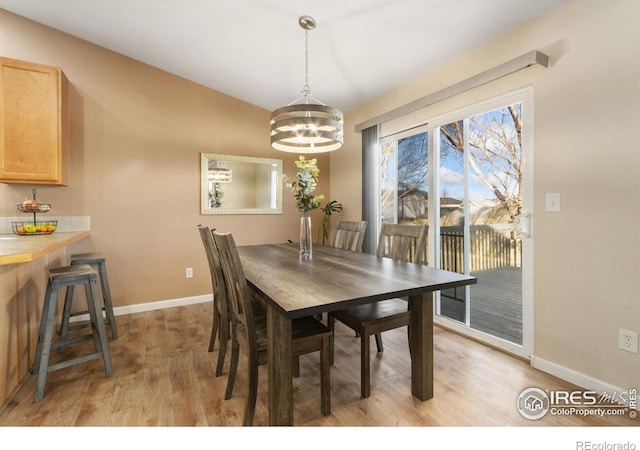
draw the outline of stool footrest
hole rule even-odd
[[[90,320],[84,320],[82,321],[77,321],[69,324],[67,328],[67,331],[77,330],[91,326],[91,324]],[[111,324],[110,323],[110,321],[106,318],[103,317],[105,325]]]
[[[92,334],[84,334],[86,335],[77,336],[70,338],[65,339],[67,340],[61,341],[57,341],[52,343],[51,346],[52,349],[56,349],[62,347],[66,347],[67,345],[94,338]]]
[[[82,321],[84,322],[79,322],[72,324],[74,325],[69,325],[68,330],[69,331],[80,330],[78,329],[86,328],[91,326],[91,322],[89,321]]]
[[[47,372],[50,372],[69,367],[78,364],[86,362],[103,357],[102,356],[102,352],[98,353],[95,353],[88,355],[72,359],[48,366]]]
[[[81,311],[73,312],[69,314],[69,317],[75,317],[89,314],[89,311],[87,310],[83,311]],[[106,310],[104,306],[103,306],[101,310],[102,312],[106,312]],[[102,316],[107,320],[108,320],[108,317]]]

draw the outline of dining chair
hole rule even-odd
[[[333,247],[339,248],[356,252],[361,252],[365,235],[367,225],[367,221],[339,221],[333,241]],[[383,352],[383,347],[381,334],[377,333],[375,336],[376,345],[379,352]],[[356,336],[360,336],[359,335],[356,331]]]
[[[347,308],[329,313],[328,318],[328,324],[333,336],[336,319],[355,331],[361,337],[361,398],[367,398],[370,394],[370,335],[379,335],[383,332],[409,325],[410,318],[407,300],[395,298]],[[416,225],[383,223],[379,237],[376,254],[379,257],[387,257],[393,259],[421,263],[425,254],[425,246],[427,231],[427,225]],[[333,341],[332,337],[330,359],[332,365],[334,360]],[[378,351],[383,352],[381,338],[378,347]]]
[[[230,366],[225,399],[232,397],[241,346],[248,360],[248,391],[243,422],[244,427],[252,424],[257,396],[258,366],[267,363],[267,329],[266,310],[259,303],[251,302],[251,296],[242,265],[233,237],[232,233],[220,233],[213,231],[213,237],[220,256],[224,276],[228,290],[231,319],[231,337],[232,341]],[[294,358],[291,365],[295,366],[295,359],[301,355],[320,351],[321,409],[323,415],[331,414],[330,385],[329,340],[331,333],[329,328],[313,317],[304,317],[292,320],[292,354]]]
[[[367,221],[339,221],[333,241],[333,247],[339,248],[356,252],[361,252],[365,235],[367,225]]]
[[[230,338],[230,323],[228,309],[227,291],[220,260],[216,246],[213,238],[212,231],[209,227],[198,225],[198,229],[201,237],[207,258],[211,277],[213,291],[213,319],[208,351],[212,352],[214,349],[216,338],[219,340],[219,349],[216,370],[216,376],[220,376],[222,373],[227,351],[227,344]]]

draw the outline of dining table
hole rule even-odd
[[[300,259],[298,243],[256,245],[239,246],[238,251],[249,287],[264,300],[267,316],[268,409],[269,425],[293,425],[293,385],[291,328],[293,319],[325,313],[361,304],[399,297],[408,298],[410,314],[409,339],[411,363],[411,393],[420,400],[425,401],[433,397],[434,364],[433,359],[433,300],[435,291],[477,283],[476,277],[404,261],[400,261],[367,253],[353,252],[328,246],[314,245],[311,259]]]

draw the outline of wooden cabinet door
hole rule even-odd
[[[13,183],[56,184],[65,184],[63,169],[63,117],[63,74],[59,68],[3,58],[0,59],[0,182]]]

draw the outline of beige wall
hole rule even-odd
[[[0,9],[0,56],[61,67],[70,81],[70,184],[66,187],[36,186],[39,200],[49,202],[56,216],[91,216],[91,241],[88,245],[106,254],[115,307],[210,294],[211,284],[206,259],[196,227],[200,223],[225,231],[232,231],[238,244],[281,242],[298,238],[300,213],[296,210],[292,193],[284,192],[284,211],[283,215],[200,216],[200,152],[284,159],[284,173],[294,177],[296,155],[272,151],[269,144],[269,112],[246,103],[20,17]],[[0,185],[0,216],[17,216],[16,203],[31,195],[32,185]],[[329,157],[322,155],[319,159],[321,175],[318,193],[329,193]],[[185,267],[194,267],[194,279],[185,279]]]
[[[577,0],[527,26],[432,72],[347,115],[345,150],[331,155],[331,192],[338,194],[352,217],[359,218],[362,187],[359,178],[350,174],[361,169],[360,135],[352,131],[355,125],[535,49],[541,50],[552,58],[548,69],[534,67],[428,108],[433,117],[453,111],[457,108],[528,86],[533,86],[534,108],[534,278],[535,314],[534,363],[588,385],[602,383],[624,388],[637,387],[640,382],[640,355],[618,350],[618,328],[640,331],[640,233],[635,229],[640,220],[640,65],[640,2],[617,0],[606,2]],[[548,191],[561,193],[562,210],[558,213],[545,212],[545,195]]]

